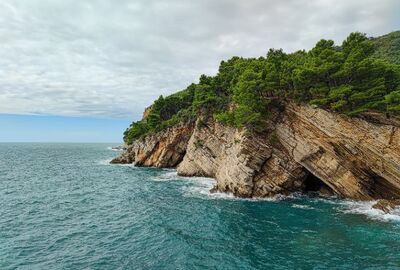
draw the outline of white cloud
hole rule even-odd
[[[274,1],[268,0],[250,0],[246,1],[220,0],[187,1],[183,0],[156,1],[100,0],[63,1],[51,0],[1,0],[0,8],[0,113],[45,114],[121,118],[139,118],[144,107],[160,94],[167,94],[183,88],[198,78],[201,73],[211,74],[215,72],[220,61],[234,55],[247,56],[265,55],[269,47],[283,48],[288,51],[311,47],[319,38],[330,38],[340,42],[350,31],[361,31],[371,35],[380,35],[400,28],[399,16],[400,4],[397,0],[366,1],[324,0],[315,1],[303,0]]]

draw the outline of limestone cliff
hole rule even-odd
[[[179,174],[189,176],[207,176],[216,178],[215,190],[231,192],[240,197],[263,197],[294,192],[313,191],[336,195],[348,198],[365,200],[382,198],[387,199],[400,198],[400,123],[395,120],[389,120],[379,115],[370,114],[366,117],[351,118],[308,106],[289,103],[283,110],[274,112],[267,131],[261,134],[252,134],[247,131],[224,126],[212,120],[198,119],[196,123],[177,126],[136,141],[119,157],[112,161],[116,163],[134,163],[139,166],[176,167]]]
[[[193,131],[193,124],[188,124],[186,125],[179,125],[145,137],[135,141],[132,145],[128,146],[126,150],[119,156],[111,161],[111,163],[119,163],[128,164],[133,163],[137,166],[173,167],[176,167],[182,160],[186,152],[187,145]]]
[[[338,115],[319,109],[313,109],[308,106],[296,106],[292,105],[287,107],[285,116],[277,126],[277,134],[281,142],[294,159],[330,187],[335,193],[345,197],[361,199],[384,198],[388,199],[400,197],[400,136],[399,123],[395,121],[390,122],[382,118],[372,118],[368,121],[358,118],[352,118]]]
[[[199,175],[213,177],[217,179],[216,189],[225,192],[231,192],[240,197],[269,196],[280,193],[287,193],[296,191],[302,187],[303,183],[302,179],[307,175],[306,171],[288,155],[276,147],[272,146],[269,136],[255,135],[251,135],[247,132],[225,127],[213,121],[196,127],[189,142],[186,155],[177,168],[179,174],[188,176]]]

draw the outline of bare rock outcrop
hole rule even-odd
[[[176,167],[182,160],[186,152],[187,145],[193,131],[193,124],[182,124],[145,137],[137,140],[125,150],[122,154],[111,161],[111,163],[119,163],[128,164],[133,163],[137,166]]]
[[[394,210],[395,210],[396,207],[400,207],[400,199],[390,200],[383,199],[381,200],[380,200],[375,204],[372,207],[372,208],[381,210],[382,211],[385,213],[389,213]]]
[[[251,135],[245,130],[239,131],[233,128],[224,126],[216,122],[212,121],[205,122],[202,120],[198,120],[196,127],[188,145],[187,152],[183,160],[177,167],[178,174],[188,176],[203,176],[214,177],[217,181],[216,185],[213,189],[225,192],[230,192],[240,197],[263,197],[270,196],[281,193],[289,193],[289,190],[296,191],[300,188],[307,174],[300,165],[269,143],[264,136],[258,135]]]
[[[391,124],[378,122],[372,123],[360,118],[343,116],[320,109],[316,109],[309,106],[301,106],[288,104],[283,119],[277,124],[276,131],[280,141],[294,159],[298,163],[320,179],[338,195],[348,198],[366,200],[376,198],[394,199],[400,197],[400,130],[398,124],[394,120]]]
[[[261,134],[256,134],[222,125],[212,120],[199,118],[195,124],[176,126],[136,141],[119,157],[112,162],[133,163],[139,166],[176,167],[179,175],[192,176],[208,176],[216,179],[216,184],[212,191],[230,192],[241,197],[263,197],[295,192],[314,191],[360,200],[381,199],[400,199],[400,125],[398,121],[386,118],[379,114],[369,114],[362,117],[348,117],[306,105],[288,103],[283,110],[274,113],[267,131]]]

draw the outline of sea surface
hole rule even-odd
[[[371,208],[372,203],[361,203],[296,195],[262,200],[235,199],[230,195],[207,192],[215,180],[205,178],[191,178],[179,177],[173,169],[137,168],[132,166],[110,165],[108,161],[119,153],[110,149],[111,144],[68,144],[24,143],[18,144],[0,144],[0,269],[400,269],[400,212],[389,215]]]

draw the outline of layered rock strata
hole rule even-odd
[[[185,125],[178,125],[137,140],[133,144],[128,146],[124,152],[119,156],[113,159],[110,163],[134,164],[137,166],[172,167],[176,167],[182,160],[185,155],[188,142],[193,132],[193,124],[189,124]]]
[[[256,134],[222,125],[212,120],[198,119],[195,124],[180,125],[135,141],[121,156],[113,160],[114,163],[134,163],[139,166],[177,167],[178,174],[188,176],[208,176],[216,179],[215,190],[232,193],[241,197],[265,197],[277,194],[288,194],[294,192],[317,191],[328,195],[333,194],[343,197],[360,200],[383,199],[400,199],[400,122],[375,113],[356,118],[340,115],[306,105],[297,105],[289,102],[281,112],[274,112],[267,131],[261,134]]]

